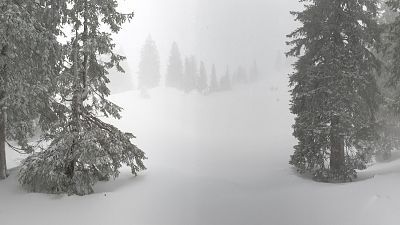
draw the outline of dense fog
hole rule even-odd
[[[0,0],[0,225],[89,224],[148,225],[399,225],[400,122],[400,66],[400,0],[391,0],[387,5],[371,0],[355,1],[301,0],[64,0]],[[301,11],[297,18],[291,11]]]
[[[293,21],[293,17],[288,11],[301,9],[301,4],[295,1],[285,0],[281,1],[245,0],[222,0],[212,1],[178,0],[160,1],[156,0],[140,1],[133,0],[131,1],[122,1],[124,11],[133,10],[136,14],[131,23],[125,25],[123,30],[117,37],[118,48],[128,57],[128,61],[133,73],[138,71],[137,66],[140,60],[140,52],[149,34],[155,42],[159,51],[161,64],[161,72],[165,73],[167,62],[173,41],[178,44],[183,56],[196,56],[198,60],[204,61],[210,70],[212,64],[216,64],[217,70],[223,74],[227,65],[234,69],[239,66],[250,67],[255,60],[260,65],[260,69],[265,73],[288,68],[290,64],[284,55],[286,49],[286,35],[293,31],[297,24]]]

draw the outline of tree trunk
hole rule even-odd
[[[2,115],[0,119],[0,180],[6,179],[7,175],[6,156],[5,146],[6,140],[6,111],[4,108],[1,114]]]
[[[75,172],[75,168],[76,160],[74,155],[76,150],[77,145],[81,130],[81,123],[80,121],[83,107],[83,103],[89,93],[88,80],[87,76],[88,68],[89,57],[87,52],[83,52],[83,66],[82,72],[80,72],[79,63],[79,46],[78,42],[79,38],[78,31],[75,31],[75,41],[73,45],[74,56],[73,61],[73,68],[74,77],[78,78],[81,73],[81,77],[76,82],[74,86],[74,90],[71,107],[72,113],[72,131],[74,134],[74,139],[70,150],[71,160],[67,165],[66,172],[67,176],[72,179]],[[87,43],[89,27],[88,24],[88,11],[87,7],[88,2],[85,0],[84,10],[84,31],[82,36],[83,46],[85,47]]]
[[[330,166],[331,170],[339,170],[343,168],[344,166],[345,159],[344,158],[344,137],[340,132],[340,121],[339,116],[333,116],[331,120],[331,132],[330,137],[331,145]]]
[[[7,72],[7,62],[0,70],[0,74],[3,78],[4,83],[0,84],[5,88],[1,91],[0,96],[0,180],[6,179],[7,175],[6,156],[5,146],[6,144],[6,125],[7,117],[5,104],[7,91],[7,81],[8,77]],[[3,58],[7,58],[8,47],[7,43],[1,48],[0,55]],[[8,34],[9,27],[8,29],[8,26],[5,33]]]
[[[71,180],[74,176],[76,159],[75,158],[75,150],[77,146],[79,134],[80,134],[80,99],[81,97],[79,80],[77,78],[73,87],[74,91],[73,92],[71,107],[72,114],[71,119],[71,131],[73,134],[73,139],[69,154],[68,162],[66,162],[66,169],[65,173]],[[75,40],[72,47],[73,55],[73,73],[74,77],[79,78],[78,55],[79,48],[78,43],[78,31],[75,31]]]

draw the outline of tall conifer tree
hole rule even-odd
[[[159,85],[161,77],[160,72],[160,62],[159,55],[156,44],[149,34],[146,40],[141,52],[141,60],[139,66],[138,79],[139,85],[139,89],[145,90],[157,87]]]
[[[54,28],[53,23],[59,19],[59,15],[49,13],[51,8],[55,8],[57,4],[50,2],[27,0],[29,1],[9,0],[7,1],[0,1],[0,111],[0,179],[4,179],[6,175],[5,146],[7,139],[17,140],[21,150],[26,151],[31,151],[27,139],[34,131],[34,119],[37,119],[43,113],[42,109],[46,108],[51,91],[52,93],[50,78],[54,76],[57,72],[57,59],[59,59],[60,48],[54,34]],[[46,20],[41,16],[47,15]]]
[[[252,82],[254,82],[260,79],[260,76],[258,66],[256,61],[254,61],[252,66],[250,70],[249,80]]]
[[[213,92],[217,91],[219,87],[218,82],[217,74],[215,64],[212,65],[212,66],[210,78],[210,84],[209,88],[211,92]]]
[[[205,66],[203,61],[201,61],[200,66],[199,76],[198,77],[196,87],[197,85],[197,90],[201,93],[203,93],[206,89],[208,87],[207,74]]]
[[[120,118],[121,108],[109,101],[107,97],[110,93],[107,87],[108,79],[108,69],[115,68],[122,72],[120,62],[126,58],[114,53],[114,45],[111,35],[120,31],[122,24],[132,18],[134,14],[122,14],[117,11],[117,2],[113,0],[100,0],[96,1],[84,0],[76,0],[72,1],[64,1],[65,5],[61,9],[59,13],[65,18],[66,27],[71,27],[71,38],[64,47],[65,57],[64,68],[55,79],[57,86],[57,94],[53,99],[51,106],[53,121],[44,131],[44,136],[50,143],[46,150],[34,154],[23,161],[20,171],[19,180],[23,186],[32,191],[56,193],[65,193],[82,195],[92,193],[92,186],[99,180],[106,180],[119,175],[119,168],[124,164],[128,165],[135,176],[139,170],[146,169],[142,161],[145,157],[143,152],[131,142],[132,134],[122,132],[115,127],[102,121],[99,117],[111,117]]]
[[[177,88],[177,89],[181,88],[182,84],[183,74],[183,65],[180,51],[176,42],[175,41],[172,45],[169,61],[167,69],[166,78],[166,86],[171,87]]]
[[[184,73],[182,81],[182,87],[185,92],[188,93],[196,89],[196,83],[198,75],[197,61],[194,55],[190,57],[186,57],[185,60],[185,62]]]
[[[228,90],[232,89],[231,80],[231,78],[229,66],[227,66],[226,69],[225,75],[221,77],[219,84],[220,89],[225,91]]]
[[[370,150],[370,144],[374,136],[375,116],[379,101],[379,95],[373,71],[379,70],[379,62],[370,50],[378,43],[380,33],[375,19],[377,14],[377,2],[373,0],[350,1],[340,0],[307,0],[304,12],[291,12],[302,25],[287,37],[293,40],[287,43],[293,47],[286,55],[298,57],[298,61],[294,65],[295,72],[290,76],[290,84],[292,88],[291,112],[296,115],[294,127],[294,135],[298,140],[294,153],[291,157],[290,164],[294,165],[300,172],[312,172],[316,179],[346,181],[350,180],[356,176],[355,169],[365,169],[365,151]]]

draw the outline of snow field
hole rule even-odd
[[[137,177],[130,176],[128,168],[124,168],[116,181],[100,182],[95,188],[95,194],[84,197],[27,193],[17,184],[16,169],[11,170],[11,176],[5,181],[0,182],[0,211],[1,225],[31,224],[36,225],[70,224],[163,225],[299,225],[399,225],[400,193],[400,160],[374,165],[367,170],[361,172],[359,181],[346,184],[328,184],[315,182],[306,177],[299,176],[288,164],[289,156],[296,141],[291,137],[293,117],[289,112],[289,95],[285,81],[269,79],[262,83],[238,87],[232,92],[215,93],[205,97],[195,93],[187,95],[171,89],[158,88],[150,92],[150,98],[144,99],[135,91],[114,95],[111,100],[125,108],[121,121],[110,120],[123,130],[134,133],[138,139],[133,141],[147,153],[148,158],[145,162],[148,168]],[[9,168],[15,167],[22,156],[8,151]]]

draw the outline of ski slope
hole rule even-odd
[[[138,138],[134,142],[145,151],[149,159],[145,162],[149,169],[132,178],[127,168],[123,169],[121,175],[117,180],[96,185],[94,194],[85,197],[27,193],[17,184],[16,169],[11,169],[11,176],[6,180],[0,182],[0,225],[69,225],[74,224],[119,225],[320,225],[396,225],[400,223],[400,190],[400,161],[395,159],[386,163],[376,164],[361,173],[359,181],[346,184],[328,184],[315,182],[306,177],[299,176],[288,164],[289,156],[296,141],[291,135],[293,119],[289,112],[289,94],[284,79],[275,80],[269,79],[262,83],[237,87],[233,92],[216,93],[205,97],[195,93],[187,95],[171,89],[158,88],[150,92],[150,98],[144,99],[135,91],[115,95],[110,98],[125,108],[121,121],[110,120],[124,131],[133,132]],[[9,167],[16,167],[22,156],[7,151]]]

